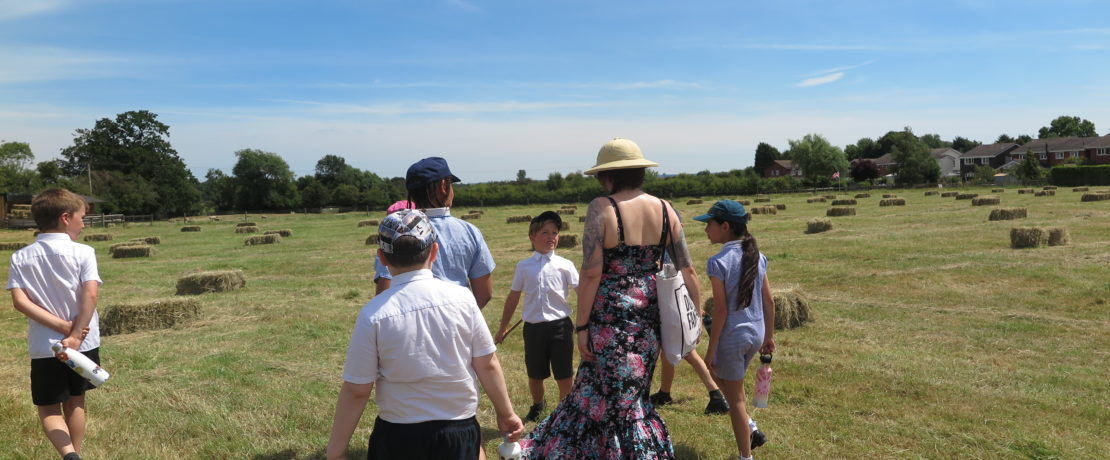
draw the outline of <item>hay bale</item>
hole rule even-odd
[[[883,194],[882,198],[887,199],[893,198],[897,198],[898,197],[894,194]]]
[[[930,190],[932,191],[927,191],[925,192],[925,196],[934,196],[939,195],[939,192],[934,190]]]
[[[580,223],[584,223],[586,220],[586,216],[579,216],[579,219],[578,219]]]
[[[106,306],[100,316],[100,332],[106,336],[136,332],[140,331],[165,329],[189,323],[200,317],[200,304],[196,299],[186,298],[173,298],[175,299],[157,300],[152,302],[140,304],[119,304]]]
[[[786,205],[784,204],[779,203],[774,205],[777,210],[786,210]]]
[[[813,197],[807,199],[807,203],[821,203],[826,202],[826,198],[822,197]]]
[[[992,191],[992,193],[1004,193],[1005,191],[1005,189],[999,188],[993,188]]]
[[[578,206],[576,205],[563,205],[559,207],[561,208],[559,209],[573,209],[577,210]]]
[[[578,244],[578,235],[560,235],[558,244],[556,248],[575,248]]]
[[[245,286],[246,280],[241,270],[217,270],[215,271],[201,271],[190,273],[178,279],[176,286],[176,295],[193,295],[211,292],[224,292],[234,290]]]
[[[757,203],[765,202],[769,202],[772,200],[768,197],[756,197],[754,201]]]
[[[857,205],[857,201],[854,199],[837,199],[832,202],[832,206],[852,206]]]
[[[824,199],[825,198],[828,200],[835,200],[837,199],[837,195],[824,195]]]
[[[257,224],[253,222],[241,222],[236,224],[236,227],[242,227],[257,226]]]
[[[274,234],[278,235],[282,237],[292,237],[292,233],[293,233],[291,229],[281,229],[277,230],[272,230],[264,232],[264,235],[269,235]]]
[[[565,231],[570,229],[569,222],[565,221],[563,221],[561,222],[560,231]]]
[[[826,215],[830,217],[837,216],[852,216],[856,215],[856,208],[848,207],[831,207],[826,211]]]
[[[1043,190],[1041,191],[1036,191],[1034,194],[1035,197],[1050,196],[1055,196],[1055,190]]]
[[[1074,192],[1086,192],[1090,189],[1087,187],[1076,187],[1071,190]]]
[[[1031,248],[1043,246],[1047,241],[1049,236],[1047,231],[1043,228],[1039,227],[1015,227],[1011,229],[1010,237],[1011,241],[1011,248],[1017,249],[1022,248]]]
[[[511,216],[506,219],[506,223],[530,223],[532,216],[530,215],[520,215],[518,216]]]
[[[1047,244],[1050,246],[1062,246],[1070,244],[1070,236],[1066,228],[1059,227],[1048,228],[1049,235]]]
[[[199,226],[184,226],[179,230],[182,232],[200,232],[202,228]]]
[[[1092,202],[1097,201],[1110,200],[1110,192],[1094,192],[1090,193],[1085,193],[1081,198],[1081,202]]]
[[[958,200],[970,200],[975,198],[979,195],[978,194],[972,193],[960,193],[956,195],[955,199]]]
[[[772,289],[772,297],[775,304],[775,329],[778,330],[795,328],[803,325],[810,320],[811,314],[808,298],[799,288],[792,287]]]
[[[154,246],[142,244],[132,245],[119,247],[112,251],[111,251],[112,258],[126,258],[149,257],[155,255],[156,251]]]
[[[259,232],[259,228],[256,226],[237,226],[234,232],[238,234],[247,233],[255,233]]]
[[[484,215],[484,211],[482,210],[469,210],[468,212],[469,214],[473,214]]]
[[[210,221],[216,222],[220,221],[220,218],[215,216],[209,216]]]
[[[8,250],[13,251],[21,249],[29,244],[28,243],[18,242],[0,242],[0,250]]]
[[[945,192],[941,193],[941,198],[947,198],[956,197],[958,194],[958,192]]]
[[[479,219],[483,216],[480,214],[466,214],[459,217],[463,220],[468,220],[466,221]]]
[[[1053,186],[1049,185],[1051,186],[1044,186],[1042,189],[1042,190],[1047,191],[1052,191],[1057,190],[1057,186]]]
[[[113,239],[113,235],[109,234],[92,234],[84,236],[84,242],[103,241],[110,241]]]
[[[744,206],[749,206],[751,205],[751,201],[749,200],[743,200],[739,201],[739,203]]]
[[[686,202],[687,205],[701,204],[704,202],[700,199],[691,199]]]
[[[381,222],[377,219],[372,219],[368,220],[363,220],[358,222],[357,227],[363,227],[370,226],[377,227],[380,223]]]
[[[1034,192],[1034,190],[1030,188],[1026,188],[1022,189],[1019,189],[1018,192],[1020,194],[1033,194]]]
[[[244,240],[244,244],[248,246],[280,243],[282,240],[282,236],[275,234],[266,234],[262,235],[254,235],[249,237]]]
[[[1027,218],[1027,208],[1000,208],[998,209],[993,209],[989,216],[989,221],[1008,220],[1012,220],[1020,218]]]
[[[888,198],[880,200],[880,206],[905,206],[906,202],[904,198]]]
[[[576,213],[576,209],[562,208],[556,211],[558,214],[563,215],[573,215]]]
[[[367,245],[372,245],[379,244],[379,234],[370,234],[365,241],[366,246]]]
[[[774,206],[757,206],[750,209],[751,214],[768,214],[773,215],[777,214],[777,208]]]
[[[115,251],[119,250],[121,248],[142,245],[146,244],[141,241],[130,240],[127,241],[110,245],[108,249],[108,253],[114,255]]]
[[[988,196],[982,196],[972,199],[972,206],[996,205],[1000,205],[1000,197],[994,196],[986,195]]]
[[[815,217],[817,218],[810,219],[807,223],[807,228],[806,233],[808,234],[819,233],[827,231],[832,229],[832,222],[829,218],[825,218]]]
[[[157,245],[161,243],[160,237],[156,236],[150,237],[132,238],[129,242],[136,242],[144,244]]]
[[[855,195],[854,199],[870,198],[871,195],[868,193],[860,193]]]

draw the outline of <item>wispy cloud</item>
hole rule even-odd
[[[549,110],[597,106],[597,103],[573,102],[534,102],[500,101],[469,103],[445,102],[401,102],[385,104],[360,105],[356,104],[342,104],[297,100],[269,100],[266,102],[279,102],[313,107],[316,114],[341,115],[361,114],[365,115],[396,116],[422,114],[439,114],[460,115],[488,113],[540,112]]]
[[[0,84],[92,78],[97,78],[127,74],[132,68],[124,64],[136,64],[140,59],[122,56],[87,52],[51,47],[34,46],[32,47],[8,47],[0,48],[0,62],[5,62],[0,68]]]
[[[858,64],[833,68],[829,69],[819,70],[811,73],[805,76],[815,76],[826,75],[839,72],[842,72],[862,67],[878,62],[878,59],[874,59]]]
[[[627,89],[631,90],[638,89],[667,88],[699,88],[700,86],[696,83],[690,83],[671,80],[659,80],[652,82],[642,82],[620,83],[612,85],[613,88],[618,89]]]
[[[0,0],[0,22],[36,15],[45,14],[62,9],[72,4],[71,0]]]
[[[837,72],[832,74],[818,77],[808,78],[797,84],[798,87],[809,87],[823,85],[839,80],[844,76],[844,72]]]

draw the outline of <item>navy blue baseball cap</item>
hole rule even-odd
[[[742,204],[735,201],[734,200],[719,200],[710,207],[709,211],[705,214],[693,217],[696,221],[707,222],[711,219],[715,219],[734,223],[745,224],[748,220],[749,216]]]
[[[411,191],[420,189],[432,183],[449,177],[453,183],[460,182],[460,179],[452,174],[449,168],[446,160],[440,157],[427,157],[411,165],[407,172],[406,179],[406,188]]]

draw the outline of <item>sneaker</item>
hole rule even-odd
[[[711,398],[704,412],[707,415],[720,414],[724,414],[728,413],[730,407],[726,400],[722,399],[717,399]]]
[[[651,395],[649,398],[651,402],[655,406],[662,406],[669,405],[673,403],[673,401],[669,393],[660,391]]]
[[[754,449],[765,444],[767,440],[766,436],[758,429],[751,432],[750,439],[750,445],[751,449]]]
[[[536,421],[542,413],[545,408],[545,403],[537,403],[539,404],[534,404],[530,407],[529,411],[523,420],[524,423],[532,422]]]

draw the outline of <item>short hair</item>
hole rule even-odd
[[[395,239],[392,243],[393,253],[382,251],[382,254],[388,263],[396,268],[408,268],[422,264],[429,258],[431,250],[431,244],[425,247],[421,247],[422,243],[419,239],[411,235],[405,235]]]
[[[32,199],[31,208],[32,215],[40,231],[49,231],[58,228],[61,214],[66,213],[74,214],[79,211],[87,211],[88,203],[81,197],[65,189],[55,188],[43,191]]]
[[[596,174],[600,179],[610,181],[613,186],[613,190],[609,193],[615,193],[624,190],[633,190],[641,188],[644,182],[646,168],[627,168],[623,169],[617,169],[601,171]]]
[[[531,220],[529,227],[529,236],[534,235],[539,232],[546,223],[550,222],[554,224],[557,230],[561,230],[562,224],[562,220],[558,213],[551,211],[545,211]]]

